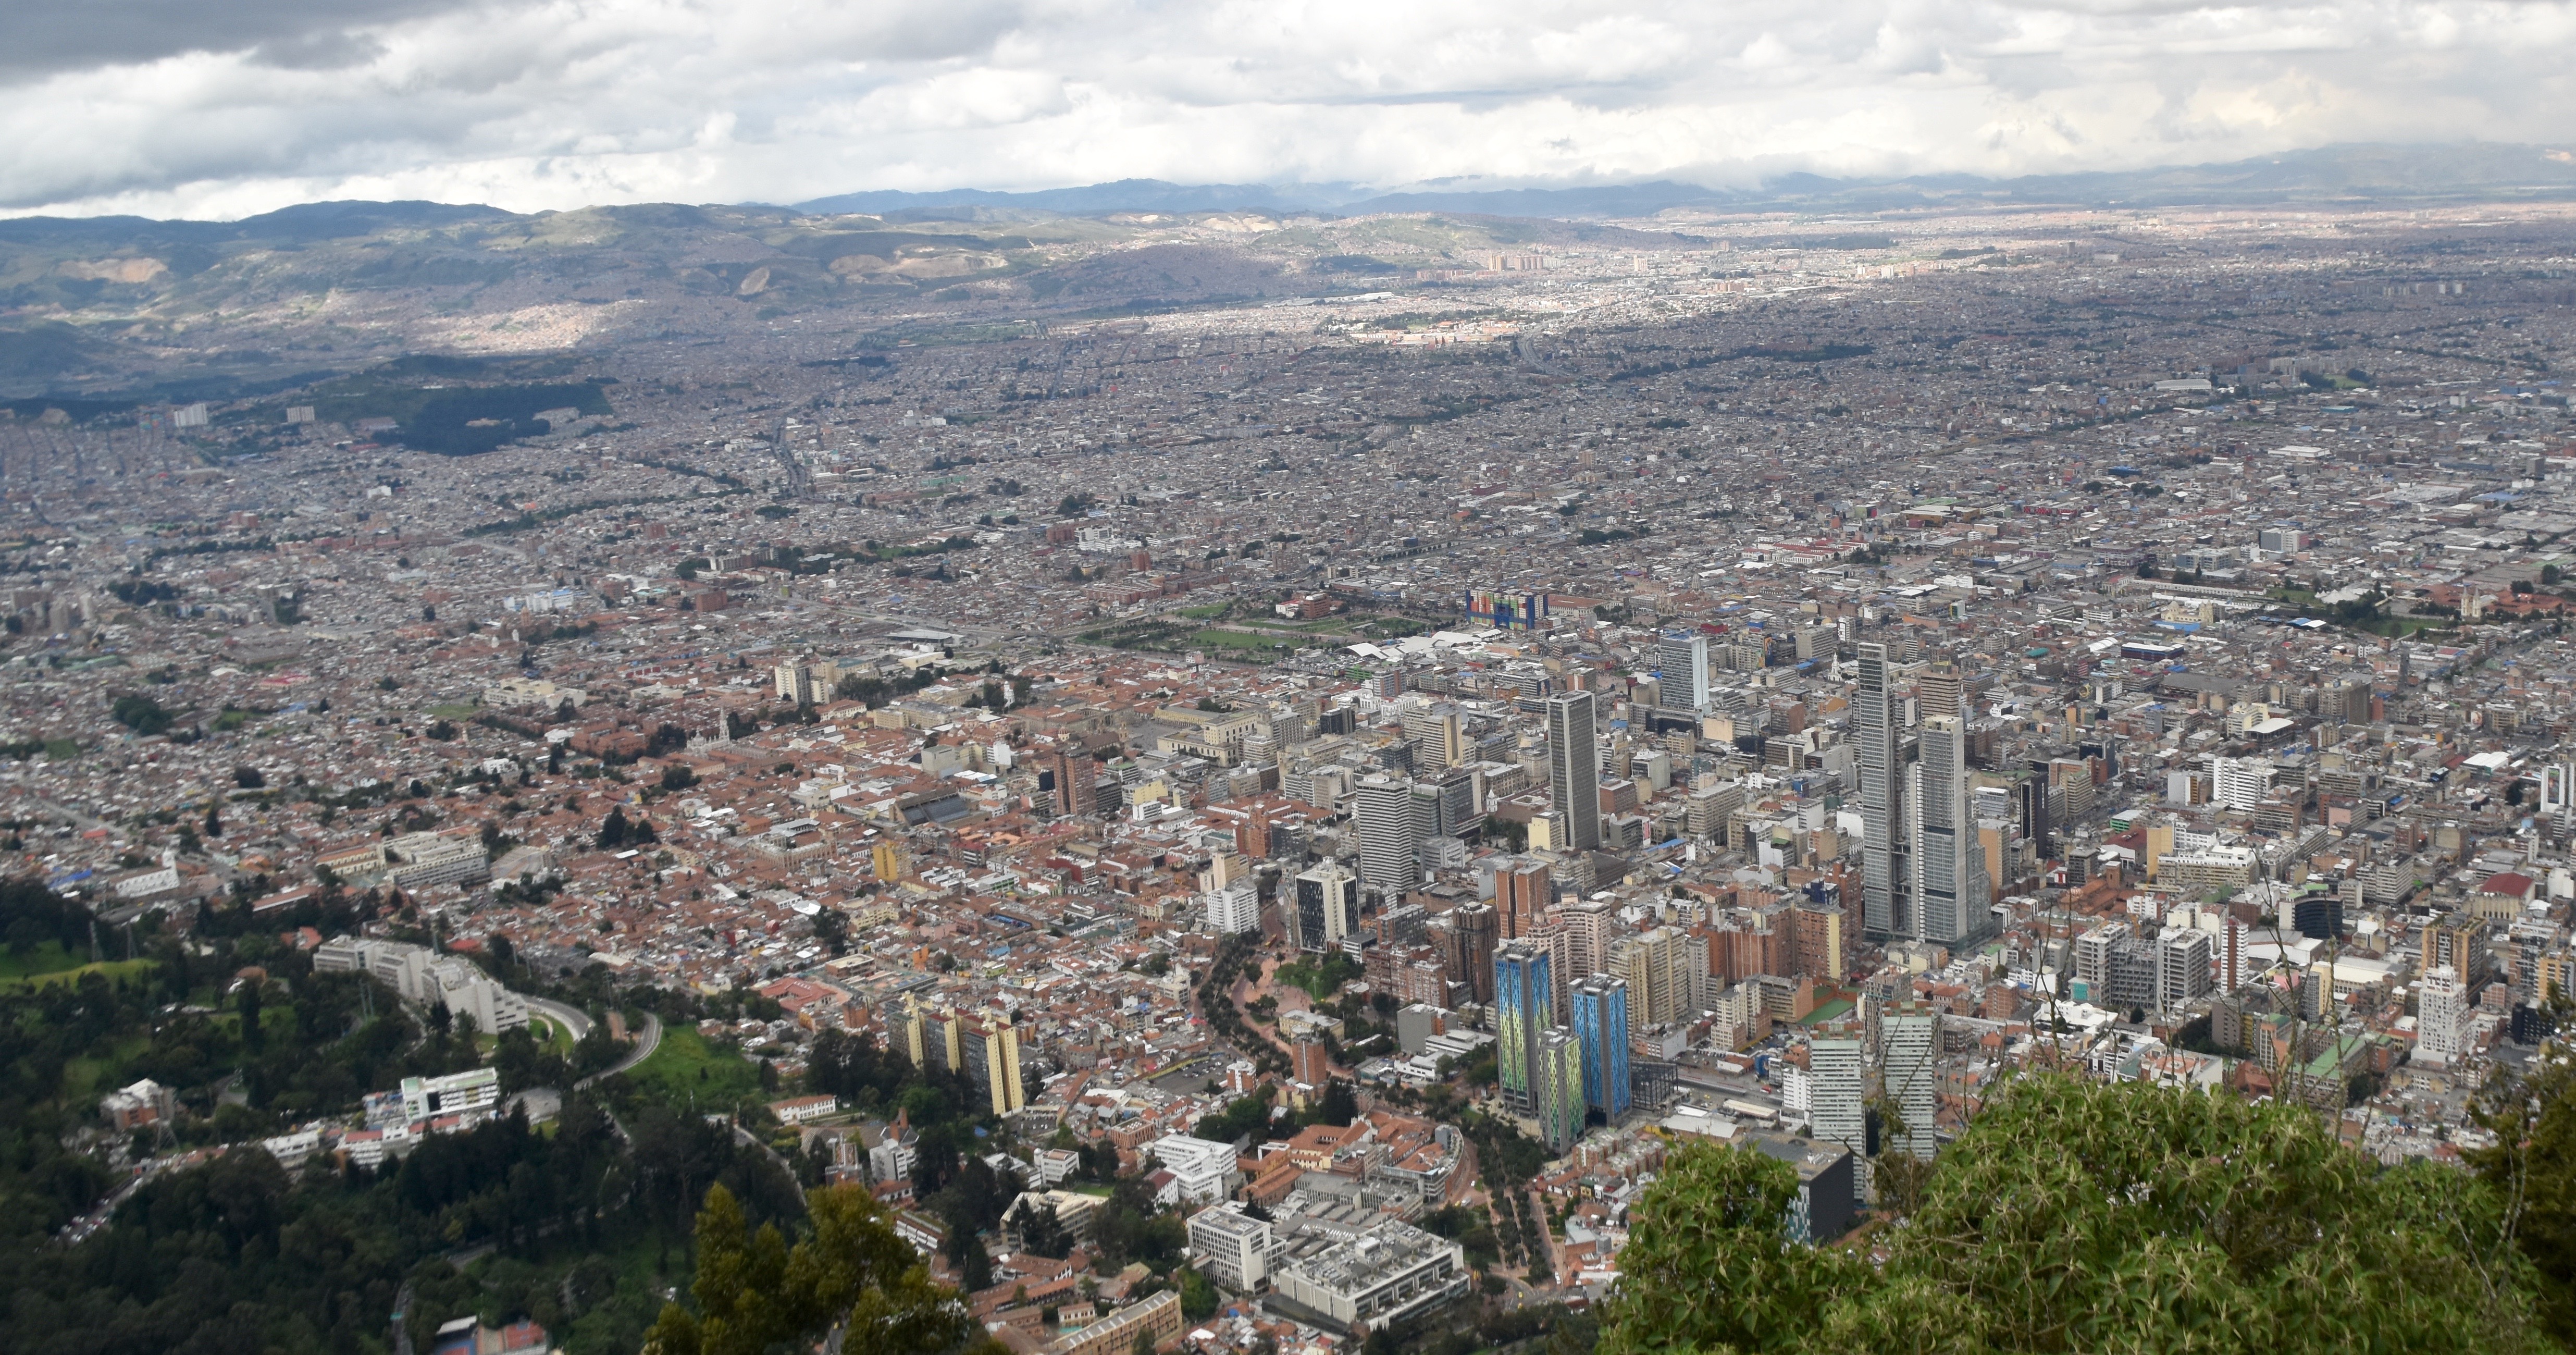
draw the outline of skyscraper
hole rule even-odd
[[[1935,716],[1923,721],[1919,759],[1905,777],[1913,794],[1904,817],[1911,827],[1912,903],[1920,939],[1954,947],[1991,932],[1990,895],[1983,853],[1969,807],[1966,729],[1957,716]]]
[[[1875,940],[1911,935],[1907,893],[1910,882],[1903,858],[1907,841],[1903,820],[1902,743],[1891,687],[1890,662],[1885,645],[1873,642],[1858,645],[1858,685],[1851,722],[1863,833],[1863,929]]]
[[[1621,979],[1596,973],[1571,985],[1572,1029],[1582,1048],[1584,1096],[1588,1106],[1602,1110],[1614,1123],[1630,1106],[1628,985]]]
[[[1323,952],[1339,948],[1344,938],[1358,929],[1357,880],[1337,863],[1327,861],[1295,876],[1295,902],[1292,911],[1293,943],[1304,952]]]
[[[1663,632],[1657,643],[1655,653],[1656,671],[1661,687],[1661,703],[1665,708],[1703,711],[1707,709],[1710,697],[1709,662],[1709,643],[1707,637],[1693,632]]]
[[[1492,1000],[1492,957],[1497,945],[1497,910],[1489,904],[1473,903],[1459,906],[1448,915],[1455,952],[1450,974],[1468,985],[1471,1001],[1487,1004]]]
[[[1617,943],[1610,964],[1602,967],[1626,982],[1634,1017],[1643,1025],[1662,1025],[1678,1020],[1695,994],[1688,982],[1680,935],[1669,927],[1656,927]]]
[[[1554,1024],[1554,1003],[1550,958],[1545,951],[1522,943],[1510,943],[1495,953],[1494,1007],[1496,1016],[1498,1081],[1507,1103],[1524,1113],[1536,1113],[1539,1087],[1539,1044],[1541,1036]]]
[[[1582,1137],[1587,1109],[1584,1093],[1585,1068],[1582,1045],[1575,1035],[1563,1029],[1549,1029],[1537,1041],[1537,1090],[1535,1114],[1540,1126],[1542,1140],[1552,1152],[1562,1152]]]
[[[1884,1099],[1901,1117],[1905,1128],[1892,1139],[1891,1148],[1928,1161],[1937,1149],[1936,1117],[1936,1074],[1933,1057],[1937,1042],[1937,1015],[1917,1005],[1890,1012],[1882,1019],[1880,1071]]]
[[[1360,880],[1371,889],[1398,894],[1420,882],[1419,848],[1426,835],[1410,782],[1383,776],[1369,776],[1359,782],[1355,797],[1355,814],[1360,842]]]
[[[1814,1038],[1809,1045],[1810,1136],[1818,1141],[1836,1143],[1850,1150],[1856,1162],[1865,1161],[1866,1142],[1863,1042],[1851,1034]],[[1862,1193],[1856,1177],[1856,1196]]]
[[[1599,753],[1596,732],[1596,698],[1590,691],[1574,691],[1548,697],[1545,703],[1551,795],[1554,809],[1564,816],[1567,826],[1566,849],[1592,852],[1601,846]]]
[[[1494,903],[1497,910],[1501,940],[1513,940],[1531,932],[1552,904],[1552,880],[1549,868],[1544,862],[1523,860],[1495,873]]]
[[[2466,1009],[2466,991],[2449,965],[2435,965],[2427,969],[2418,980],[2417,1040],[2412,1061],[2430,1066],[2448,1067],[2459,1061],[2461,1028]]]
[[[1406,737],[1419,745],[1419,766],[1431,769],[1453,767],[1467,761],[1461,716],[1456,707],[1442,703],[1428,704],[1406,711],[1401,720]]]

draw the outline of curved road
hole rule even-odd
[[[580,1080],[575,1085],[575,1090],[579,1090],[603,1079],[629,1070],[651,1056],[658,1047],[662,1032],[661,1024],[657,1015],[647,1012],[645,1016],[645,1026],[628,1056],[601,1072]]]
[[[527,995],[523,1000],[531,1010],[541,1013],[565,1026],[571,1033],[576,1043],[587,1036],[593,1024],[587,1014],[571,1005]]]

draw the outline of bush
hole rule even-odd
[[[1620,1289],[1604,1312],[1604,1355],[1720,1349],[1846,1351],[2292,1351],[2352,1349],[2361,1323],[2370,1348],[2445,1352],[2528,1346],[2536,1276],[2509,1240],[2498,1193],[2476,1178],[2422,1161],[2391,1170],[2342,1145],[2313,1112],[2285,1104],[2252,1105],[2229,1096],[2031,1074],[2006,1083],[1929,1172],[1916,1213],[1885,1237],[1884,1266],[1849,1251],[1784,1243],[1783,1224],[1798,1187],[1791,1169],[1758,1153],[1711,1145],[1684,1150],[1636,1206]]]

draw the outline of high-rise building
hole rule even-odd
[[[997,1014],[987,1014],[965,1021],[961,1041],[966,1062],[963,1070],[971,1082],[986,1089],[992,1114],[999,1116],[1009,1115],[1026,1107],[1018,1053],[1018,1034],[1016,1028]]]
[[[2211,762],[2211,802],[2250,813],[2271,796],[2274,765],[2269,759],[2257,757],[2248,758],[2212,757]]]
[[[1905,777],[1913,794],[1904,816],[1911,828],[1912,905],[1919,939],[1952,947],[1984,937],[1992,931],[1989,886],[1982,849],[1969,808],[1966,730],[1957,716],[1935,716],[1924,721],[1920,739],[1920,758]]]
[[[1588,1109],[1584,1089],[1584,1062],[1582,1044],[1572,1032],[1559,1028],[1543,1032],[1537,1043],[1537,1092],[1535,1110],[1544,1144],[1552,1151],[1561,1152],[1573,1145],[1582,1135]]]
[[[1256,884],[1251,878],[1239,878],[1200,896],[1207,932],[1214,935],[1251,934],[1260,930],[1261,903]]]
[[[2195,928],[2176,928],[2163,933],[2157,944],[2158,971],[2157,1002],[2159,1010],[2169,1014],[2178,1013],[2210,991],[2214,947],[2212,934]]]
[[[1410,782],[1383,776],[1369,776],[1359,782],[1355,797],[1355,816],[1360,844],[1360,881],[1371,889],[1395,895],[1420,882],[1419,848],[1428,835]]]
[[[1498,1081],[1506,1102],[1525,1113],[1535,1113],[1539,1083],[1539,1044],[1541,1036],[1554,1025],[1554,994],[1552,968],[1548,952],[1523,942],[1505,944],[1495,955],[1494,1007],[1496,1020]]]
[[[1629,1109],[1631,1093],[1630,1082],[1628,986],[1622,979],[1597,973],[1570,985],[1571,1027],[1581,1045],[1585,1100],[1590,1107],[1603,1111],[1614,1123]]]
[[[1601,844],[1601,820],[1599,754],[1596,731],[1596,698],[1590,691],[1574,691],[1551,696],[1545,702],[1552,807],[1565,818],[1567,833],[1562,850],[1597,851]]]
[[[1609,951],[1614,914],[1608,900],[1595,899],[1578,902],[1557,911],[1556,918],[1561,923],[1566,941],[1566,960],[1572,973],[1608,972],[1611,963]]]
[[[1667,927],[1656,927],[1617,943],[1607,971],[1626,981],[1632,1013],[1642,1026],[1666,1025],[1682,1017],[1696,992],[1683,965],[1684,949],[1680,934]]]
[[[1456,707],[1443,703],[1425,705],[1406,711],[1402,719],[1405,736],[1419,745],[1419,766],[1433,770],[1458,766],[1468,760],[1461,716]]]
[[[1863,929],[1875,940],[1912,935],[1908,895],[1910,881],[1904,858],[1908,842],[1904,821],[1902,734],[1892,688],[1892,665],[1885,645],[1873,642],[1858,645],[1858,684],[1852,710],[1851,726],[1863,845]]]
[[[1856,1035],[1817,1036],[1808,1046],[1809,1133],[1817,1141],[1835,1143],[1851,1151],[1856,1160],[1864,1159],[1867,1151],[1863,1043]]]
[[[1501,940],[1512,940],[1531,933],[1552,905],[1552,882],[1550,869],[1544,862],[1523,860],[1495,873],[1494,905],[1497,911]]]
[[[1661,634],[1655,649],[1656,672],[1661,688],[1661,705],[1669,709],[1703,711],[1708,707],[1710,688],[1709,640],[1705,636],[1692,632],[1675,631]]]
[[[1938,1041],[1937,1015],[1918,1006],[1888,1012],[1881,1020],[1880,1074],[1884,1100],[1903,1121],[1903,1130],[1891,1139],[1892,1148],[1923,1160],[1931,1160],[1937,1147],[1936,1116],[1937,1071],[1933,1060]]]
[[[1966,716],[1963,680],[1954,663],[1944,661],[1929,665],[1917,678],[1917,704],[1919,717],[1949,716],[1962,718]]]
[[[2448,1067],[2458,1063],[2461,1053],[2461,1031],[2467,1008],[2467,994],[2451,966],[2436,964],[2426,969],[2417,982],[2417,1039],[2412,1059],[2422,1065]]]
[[[1492,1001],[1492,957],[1499,943],[1496,908],[1488,904],[1474,903],[1459,906],[1448,915],[1455,950],[1449,975],[1467,985],[1470,1000],[1482,1004]]]
[[[1345,938],[1358,930],[1358,891],[1355,877],[1336,862],[1326,861],[1296,876],[1293,942],[1300,950],[1317,953],[1338,949]]]

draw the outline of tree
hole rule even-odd
[[[1798,1186],[1790,1169],[1755,1152],[1709,1145],[1684,1150],[1636,1205],[1620,1288],[1605,1310],[1602,1355],[1684,1351],[2302,1351],[2352,1348],[2356,1320],[2369,1324],[2369,1346],[2395,1350],[2506,1350],[2532,1344],[2534,1271],[2510,1245],[2500,1193],[2481,1180],[2422,1162],[2391,1170],[2348,1148],[2307,1108],[2133,1084],[2100,1084],[2036,1073],[2005,1082],[1963,1134],[1934,1163],[1911,1219],[1882,1235],[1888,1256],[1880,1268],[1845,1250],[1790,1242],[1783,1229]]]
[[[666,1306],[643,1344],[648,1355],[757,1355],[777,1345],[809,1345],[846,1318],[844,1349],[901,1355],[945,1351],[974,1336],[976,1327],[953,1291],[937,1286],[864,1189],[851,1184],[808,1192],[810,1235],[789,1247],[775,1224],[752,1231],[733,1195],[720,1184],[710,1189],[697,1220],[698,1270],[691,1292],[696,1312],[675,1303]]]
[[[624,847],[630,838],[632,829],[620,806],[612,808],[598,835],[598,846],[603,850],[614,850]]]
[[[152,697],[140,695],[129,695],[117,698],[111,712],[113,719],[124,725],[139,737],[148,737],[166,732],[172,723],[170,716]]]
[[[239,766],[234,769],[233,776],[238,789],[260,789],[266,786],[264,775],[258,769],[248,766]]]
[[[212,838],[221,836],[223,830],[217,806],[210,804],[204,817],[202,832],[205,837]]]

